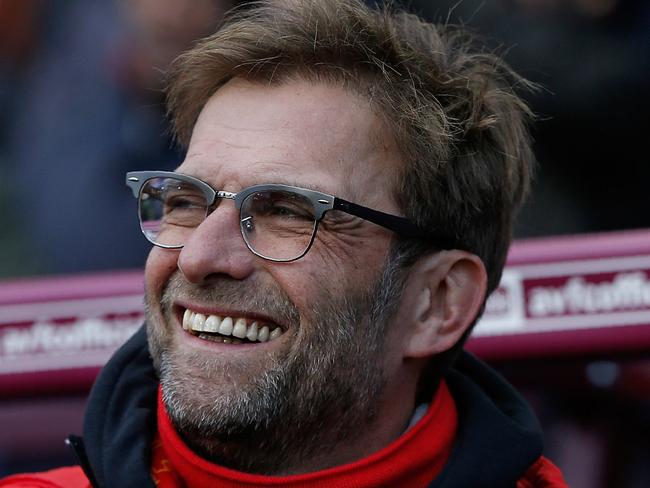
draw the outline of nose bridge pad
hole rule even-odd
[[[247,232],[251,232],[254,231],[255,227],[254,221],[252,216],[246,216],[248,217],[241,218],[240,223],[241,227]]]

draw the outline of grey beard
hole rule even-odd
[[[200,378],[230,378],[237,366],[218,361],[206,363],[205,357],[197,355],[177,358],[165,337],[148,321],[150,349],[160,376],[165,406],[175,428],[190,448],[205,458],[222,466],[246,472],[272,475],[290,473],[309,460],[332,451],[338,444],[354,441],[375,418],[384,383],[381,361],[386,327],[398,304],[403,282],[395,260],[387,267],[378,282],[364,294],[348,295],[325,292],[310,312],[308,330],[295,341],[292,349],[281,351],[270,359],[263,374],[229,391],[216,391],[204,382],[193,382],[183,370],[200,371]],[[294,305],[277,291],[262,290],[226,278],[209,289],[210,299],[222,305],[247,303],[246,310],[260,310],[290,326],[294,332],[300,329],[300,320]],[[180,277],[173,277],[163,291],[163,309],[169,318],[169,300],[178,290],[189,287]],[[179,368],[181,359],[187,366]]]

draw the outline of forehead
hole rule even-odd
[[[246,186],[259,183],[285,183],[316,188],[343,197],[361,199],[367,203],[378,201],[389,201],[401,160],[394,140],[381,117],[374,112],[366,100],[337,86],[300,81],[287,82],[280,85],[268,85],[234,79],[217,91],[209,100],[197,120],[186,158],[178,171],[201,177],[218,188],[236,191]]]

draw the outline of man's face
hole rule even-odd
[[[378,297],[388,289],[385,270],[391,233],[368,222],[332,212],[321,222],[312,248],[301,260],[278,264],[258,258],[247,249],[239,231],[239,215],[232,202],[225,199],[194,232],[181,251],[153,248],[146,266],[148,330],[152,355],[160,373],[165,403],[178,430],[191,446],[208,457],[235,468],[268,473],[291,472],[302,456],[318,457],[338,443],[350,440],[377,417],[383,386],[397,368],[400,335],[386,325],[392,310],[373,307]],[[219,90],[205,106],[195,126],[187,157],[177,171],[201,178],[216,189],[237,192],[253,184],[278,183],[316,189],[389,213],[400,214],[390,192],[400,159],[397,150],[382,121],[362,99],[337,87],[296,81],[277,86],[254,84],[235,79]],[[238,321],[248,327],[277,329],[271,340],[234,344],[195,335],[183,329],[183,317],[194,313]]]

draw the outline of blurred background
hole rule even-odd
[[[0,280],[141,268],[149,248],[138,228],[134,201],[123,182],[126,170],[173,169],[182,159],[167,133],[159,77],[173,57],[216,28],[224,12],[236,2],[223,0],[0,0]],[[544,88],[527,98],[539,119],[533,131],[539,170],[533,193],[519,220],[515,238],[524,238],[650,228],[647,185],[650,180],[648,137],[650,106],[650,2],[639,0],[413,0],[403,5],[431,20],[465,24],[483,35],[523,75]],[[528,396],[546,428],[548,454],[563,468],[572,487],[650,487],[650,352],[637,354],[558,357],[551,361],[525,360],[493,362]],[[5,398],[0,390],[0,438],[5,424],[47,411],[73,426],[79,426],[86,392],[26,399]],[[21,440],[33,449],[11,449],[12,440],[5,438],[0,449],[0,476],[25,469],[37,469],[73,462],[62,446],[54,451],[46,441]]]

